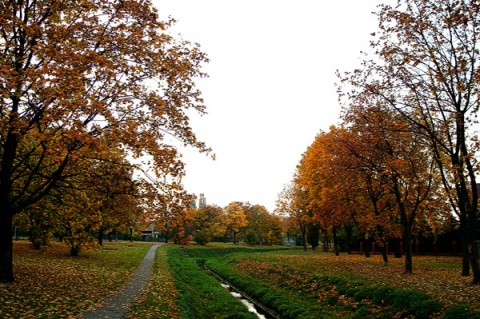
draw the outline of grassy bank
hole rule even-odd
[[[264,304],[278,312],[285,318],[405,318],[479,318],[479,287],[470,285],[471,278],[459,277],[461,262],[458,258],[434,257],[415,257],[415,275],[403,276],[403,259],[393,259],[388,267],[384,267],[380,256],[373,256],[369,259],[359,255],[348,255],[336,256],[319,252],[292,250],[219,245],[211,245],[208,247],[190,246],[174,257],[194,269],[198,261],[205,261],[207,266],[236,286]],[[188,279],[204,274],[189,271]],[[200,315],[195,318],[209,318]]]
[[[211,276],[204,272],[198,263],[203,261],[203,258],[196,258],[188,254],[199,250],[193,248],[182,249],[177,246],[165,246],[169,265],[174,279],[175,285],[179,293],[177,299],[177,303],[180,309],[180,314],[179,318],[209,318],[213,319],[230,318],[249,318],[253,319],[257,317],[249,312],[247,308],[240,303]],[[206,254],[213,251],[209,251],[205,250]]]

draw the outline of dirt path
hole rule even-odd
[[[128,311],[129,307],[134,300],[140,293],[143,288],[145,288],[150,278],[156,250],[161,245],[153,245],[145,256],[142,262],[131,278],[128,284],[114,296],[107,300],[105,306],[97,308],[84,314],[81,318],[86,319],[100,319],[104,318],[113,319],[121,319]]]

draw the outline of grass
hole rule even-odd
[[[139,318],[148,319],[152,318],[161,319],[177,319],[180,315],[180,311],[177,302],[177,298],[179,298],[179,293],[175,286],[171,268],[170,267],[167,260],[167,249],[162,247],[157,250],[152,273],[152,277],[147,287],[130,310],[124,319],[132,319]]]
[[[211,244],[204,246],[189,245],[184,250],[175,245],[164,245],[157,251],[152,279],[125,319],[144,318],[170,318],[174,319],[193,318],[253,318],[242,305],[199,267],[198,263],[203,262],[265,304],[280,312],[283,318],[388,318],[396,317],[421,318],[480,318],[480,286],[471,285],[471,277],[460,277],[461,258],[452,257],[414,256],[414,275],[403,275],[403,259],[390,259],[389,267],[384,267],[380,255],[373,255],[370,259],[360,255],[342,255],[338,256],[328,253],[287,249],[283,247],[252,247],[228,244]],[[77,257],[71,258],[67,247],[59,243],[52,243],[51,247],[34,250],[27,241],[16,241],[14,245],[14,265],[16,282],[7,284],[0,284],[0,318],[79,318],[83,312],[99,304],[123,285],[143,258],[152,244],[132,243],[106,243],[104,248],[83,252]]]
[[[193,258],[188,255],[191,249],[181,249],[177,246],[165,246],[171,271],[174,278],[175,285],[179,293],[177,300],[180,310],[180,314],[179,318],[199,318],[217,319],[226,318],[238,318],[253,319],[257,317],[254,314],[250,313],[246,307],[239,302],[211,276],[207,274],[200,268],[198,264],[201,260]]]
[[[381,256],[375,255],[369,258],[359,255],[347,255],[335,256],[328,253],[307,251],[263,248],[258,251],[251,247],[216,245],[210,245],[206,247],[191,246],[186,250],[185,257],[197,260],[207,260],[206,264],[225,278],[266,305],[281,313],[284,318],[314,318],[320,316],[324,318],[364,318],[368,312],[368,317],[375,318],[397,317],[434,318],[452,317],[463,312],[466,318],[478,318],[480,309],[480,287],[470,285],[471,277],[460,277],[461,259],[453,257],[414,256],[414,275],[403,275],[403,259],[391,259],[389,267],[384,267]]]
[[[34,250],[28,241],[15,241],[14,246],[14,269],[15,283],[0,284],[0,318],[4,319],[11,318],[33,319],[46,318],[76,318],[82,313],[98,304],[107,297],[115,293],[126,281],[141,261],[151,245],[118,243],[106,243],[105,248],[82,252],[79,257],[70,257],[68,248],[64,244],[53,242],[50,247]]]
[[[404,275],[404,258],[398,259],[390,258],[390,265],[383,268],[380,254],[369,258],[359,255],[344,255],[336,256],[319,252],[306,252],[292,251],[288,253],[269,256],[255,255],[255,261],[259,263],[274,264],[280,264],[288,267],[297,274],[306,276],[310,274],[330,276],[334,274],[350,281],[360,280],[368,283],[386,285],[396,288],[403,288],[407,287],[412,290],[418,290],[438,299],[447,307],[461,303],[469,305],[471,310],[480,311],[480,286],[471,285],[472,277],[461,277],[461,258],[454,257],[414,256],[413,262],[414,270],[414,275]],[[248,263],[252,260],[244,260]]]
[[[427,308],[433,313],[440,308],[437,314],[428,316],[436,317],[442,317],[442,312],[456,305],[469,310],[469,318],[477,318],[480,310],[480,287],[471,285],[471,277],[460,277],[461,263],[460,258],[448,257],[414,256],[414,275],[403,275],[404,259],[391,259],[389,267],[383,267],[381,257],[376,255],[369,258],[359,255],[345,255],[337,256],[320,252],[304,252],[296,250],[287,252],[280,252],[273,254],[252,254],[248,256],[231,256],[226,260],[234,270],[243,276],[251,278],[256,278],[272,287],[276,287],[295,290],[301,293],[317,296],[319,302],[325,301],[330,304],[334,304],[332,296],[338,297],[338,303],[334,303],[336,308],[356,310],[362,306],[368,306],[372,317],[379,316],[390,311],[394,313],[414,313],[418,319],[425,315],[421,312]],[[377,294],[382,298],[377,304],[371,300],[355,300],[353,295],[361,289],[366,290],[367,288],[379,290]],[[384,291],[380,291],[382,287],[390,289],[392,301],[387,303],[384,299],[389,295]],[[407,298],[415,293],[419,302],[424,300],[423,305]]]

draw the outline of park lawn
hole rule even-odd
[[[246,278],[262,289],[282,290],[294,297],[298,296],[310,305],[312,311],[320,307],[325,313],[325,318],[348,318],[360,304],[351,297],[341,295],[335,296],[334,292],[345,282],[354,284],[360,282],[366,286],[386,286],[401,290],[415,290],[424,293],[441,302],[444,310],[455,305],[465,304],[473,311],[480,311],[480,287],[471,285],[471,277],[460,277],[461,259],[456,257],[414,256],[414,275],[403,276],[403,259],[390,258],[390,265],[385,268],[379,254],[366,259],[363,255],[339,255],[279,247],[252,247],[240,245],[209,244],[205,246],[190,245],[183,249],[175,245],[164,245],[157,251],[152,279],[126,318],[187,318],[185,313],[190,303],[185,301],[186,286],[178,285],[179,281],[192,282],[184,276],[200,276],[199,284],[205,285],[205,290],[213,284],[204,278],[205,274],[195,270],[198,261],[215,262],[219,268],[226,270],[235,276]],[[104,248],[83,252],[77,257],[70,257],[68,248],[63,244],[54,242],[50,247],[34,250],[27,241],[15,241],[14,246],[14,265],[16,282],[7,284],[0,284],[0,318],[79,318],[82,313],[102,303],[104,299],[114,293],[124,284],[143,258],[151,245],[147,243],[106,243]],[[291,318],[310,318],[307,310],[302,317],[293,304]],[[323,278],[327,278],[331,286],[329,290],[317,289]],[[388,309],[370,304],[369,311],[379,314]],[[185,268],[179,272],[175,263]],[[223,303],[226,296],[217,300]],[[189,298],[202,298],[193,295]]]
[[[381,255],[374,255],[368,258],[362,255],[351,255],[343,254],[337,257],[331,253],[293,250],[258,254],[231,255],[225,261],[238,273],[247,277],[256,278],[274,288],[283,287],[288,287],[304,293],[317,293],[320,300],[327,298],[332,292],[317,292],[318,278],[327,277],[331,278],[337,277],[349,283],[375,287],[386,286],[401,290],[419,291],[442,303],[444,310],[456,305],[466,305],[470,311],[480,311],[480,287],[471,284],[472,277],[461,277],[461,258],[455,257],[415,256],[413,261],[414,269],[414,275],[404,275],[404,258],[398,259],[390,258],[389,266],[383,266]],[[339,293],[341,301],[346,305],[356,307],[353,298],[346,297]],[[335,290],[335,283],[331,288]]]
[[[310,309],[302,306],[295,309],[297,301],[283,308],[292,312],[291,318],[315,318],[311,310],[316,308],[321,309],[323,318],[334,318],[361,317],[367,310],[370,315],[379,318],[399,316],[412,316],[412,312],[421,314],[423,305],[431,306],[438,310],[433,311],[433,317],[441,318],[449,312],[449,319],[453,313],[458,313],[458,309],[453,310],[452,306],[461,305],[460,312],[465,314],[465,309],[476,313],[466,314],[466,318],[479,318],[480,302],[480,287],[471,285],[472,277],[461,277],[461,258],[454,257],[414,256],[414,275],[403,275],[404,260],[391,257],[389,266],[384,266],[380,255],[374,255],[369,258],[356,254],[335,256],[331,253],[316,251],[304,252],[298,249],[268,249],[257,247],[260,251],[255,253],[255,248],[240,245],[234,246],[210,244],[206,247],[196,246],[188,246],[186,256],[200,260],[205,260],[207,266],[249,289],[258,298],[272,290],[273,294],[264,300],[275,305],[275,298],[281,298],[287,302],[297,298],[302,302],[310,302]],[[396,299],[405,297],[404,303],[393,301],[374,300],[385,291],[393,291],[390,295]],[[376,289],[376,297],[368,299],[357,298],[356,293],[366,294],[370,288]],[[415,309],[410,307],[417,297],[426,303],[415,305]],[[301,316],[302,309],[307,309]]]
[[[255,254],[239,260],[234,263],[236,269],[244,273],[260,277],[270,276],[275,281],[271,267],[282,267],[286,271],[280,275],[287,276],[309,278],[313,275],[318,276],[337,276],[351,282],[358,281],[375,285],[387,285],[394,288],[415,290],[425,293],[433,298],[438,299],[446,308],[459,304],[467,304],[472,311],[480,311],[480,285],[471,285],[472,277],[461,277],[461,258],[457,257],[431,256],[413,256],[414,275],[404,275],[404,258],[389,258],[389,266],[383,266],[383,261],[381,255],[373,255],[369,258],[359,254],[345,255],[336,256],[331,253],[305,251],[293,251],[270,254]],[[287,280],[285,276],[283,280]]]
[[[0,284],[0,319],[19,318],[25,319],[32,318],[77,318],[85,311],[99,305],[109,296],[113,294],[124,285],[132,273],[143,259],[151,244],[135,243],[105,243],[104,247],[81,252],[78,257],[70,257],[68,248],[64,243],[52,242],[50,247],[43,247],[39,250],[34,250],[28,241],[14,241],[14,269],[15,283]]]

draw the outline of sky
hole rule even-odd
[[[262,205],[273,213],[278,195],[286,184],[290,182],[302,155],[321,130],[328,131],[329,127],[339,122],[340,107],[335,85],[338,81],[335,74],[336,70],[349,71],[360,66],[362,51],[368,51],[372,33],[377,31],[378,22],[373,14],[381,0],[275,0],[153,0],[154,6],[158,8],[160,17],[166,19],[170,16],[178,22],[170,29],[170,33],[191,42],[199,44],[211,61],[202,68],[210,77],[196,81],[198,88],[202,91],[208,114],[203,117],[192,115],[191,124],[199,139],[212,148],[216,156],[216,161],[192,148],[181,149],[186,167],[186,175],[183,180],[184,187],[188,192],[198,195],[203,193],[208,203],[224,207],[234,201],[239,201]]]

